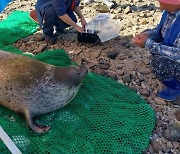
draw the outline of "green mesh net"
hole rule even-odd
[[[152,130],[154,126],[154,113],[151,107],[147,103],[147,102],[134,92],[121,84],[111,79],[98,75],[92,73],[88,73],[77,95],[70,104],[59,110],[41,116],[35,119],[36,123],[51,126],[50,132],[43,134],[37,134],[31,131],[27,126],[25,119],[21,116],[5,108],[0,106],[0,124],[20,150],[25,154],[59,154],[82,153],[94,154],[95,153],[99,154],[104,153],[115,153],[130,154],[141,153],[147,147]],[[73,64],[64,50],[60,49],[59,50],[47,51],[31,57],[57,66],[67,66]],[[6,20],[2,23],[11,29],[8,23],[12,24],[11,18],[15,24],[19,23],[19,28],[24,32],[23,26],[27,27],[26,23],[21,25],[22,22],[16,22],[12,19],[16,19],[22,14],[25,19],[20,21],[28,21],[28,13],[25,17],[23,12],[15,12]],[[6,154],[7,153],[11,153],[0,139],[0,153]],[[23,36],[27,34],[31,34],[36,26],[34,23],[28,22],[30,27]],[[22,52],[12,46],[8,46],[10,51],[22,54]],[[8,48],[3,45],[5,43],[0,43],[0,49]],[[10,38],[14,41],[9,41],[9,45],[18,38],[15,36],[17,38]],[[3,30],[2,36],[6,35]],[[10,36],[5,38],[13,37],[10,32]],[[3,42],[8,42],[8,40],[3,40]]]

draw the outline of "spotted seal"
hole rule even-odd
[[[24,115],[27,122],[30,127],[34,132],[39,133],[45,132],[49,130],[50,126],[39,126],[33,123],[33,118],[37,115],[44,114],[58,109],[63,107],[69,103],[73,99],[77,93],[79,89],[83,79],[87,73],[87,68],[83,65],[78,66],[60,67],[53,66],[23,55],[20,55],[13,53],[0,50],[0,105],[1,105],[17,113],[20,113]]]

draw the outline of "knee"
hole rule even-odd
[[[152,69],[157,68],[158,68],[160,63],[159,64],[160,58],[160,56],[156,55],[152,55],[151,61],[151,65]]]
[[[52,22],[58,19],[57,15],[54,9],[55,8],[49,8],[45,13],[44,20],[47,21]]]

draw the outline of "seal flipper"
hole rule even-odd
[[[24,115],[27,122],[30,127],[34,132],[38,133],[42,133],[47,132],[50,128],[50,126],[40,126],[36,125],[33,123],[33,119],[31,114],[28,109],[25,109]]]

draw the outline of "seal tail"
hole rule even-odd
[[[27,108],[26,110],[25,108],[24,116],[25,114],[25,118],[29,126],[34,132],[38,133],[42,133],[47,132],[50,128],[50,126],[39,126],[33,123],[33,120],[32,115]]]

